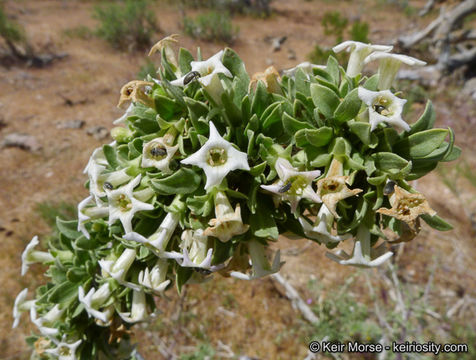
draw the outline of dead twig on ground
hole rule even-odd
[[[311,323],[319,322],[319,319],[305,302],[299,295],[296,289],[286,280],[278,273],[271,275],[271,278],[285,288],[285,296],[291,301],[293,308],[300,311],[305,320]]]

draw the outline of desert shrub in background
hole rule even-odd
[[[379,269],[376,275],[379,279],[377,283],[372,282],[368,273],[360,272],[348,278],[346,282],[330,292],[324,293],[322,284],[318,284],[316,279],[310,280],[308,285],[312,298],[319,299],[311,308],[319,319],[318,323],[303,326],[308,327],[306,343],[313,340],[337,341],[343,343],[357,341],[367,343],[386,343],[391,339],[399,342],[403,339],[410,342],[425,343],[430,339],[438,343],[457,343],[474,344],[476,340],[476,330],[470,325],[466,323],[463,315],[448,317],[448,308],[440,302],[437,289],[432,290],[431,275],[436,269],[435,264],[429,271],[428,276],[429,282],[424,287],[407,282],[399,282],[398,269],[390,265],[387,270]],[[471,350],[467,353],[445,354],[444,359],[473,359]],[[356,290],[358,286],[366,286],[370,297],[370,302],[357,298],[361,291]],[[398,355],[388,351],[382,354],[384,359],[390,360],[399,359]],[[288,333],[294,331],[302,334],[303,329],[287,329]],[[413,359],[427,359],[426,355],[416,355]],[[450,308],[455,305],[450,303]]]
[[[69,38],[77,38],[85,40],[89,39],[94,35],[94,31],[88,27],[83,25],[66,29],[63,31],[63,35]]]
[[[411,5],[409,1],[407,0],[378,0],[379,3],[385,5],[389,4],[394,5],[401,9],[406,16],[412,16],[416,14],[418,9]]]
[[[418,84],[413,81],[405,80],[400,81],[403,90],[407,95],[407,102],[404,106],[403,111],[404,114],[411,114],[415,109],[413,104],[424,104],[427,98],[433,95],[428,92],[425,88]]]
[[[216,354],[216,352],[212,346],[208,343],[202,343],[197,346],[195,351],[193,353],[185,354],[180,356],[179,360],[205,360],[214,359]]]
[[[63,202],[41,202],[36,204],[35,210],[38,215],[51,227],[55,226],[57,217],[61,218],[65,220],[72,220],[76,217],[77,211],[77,207],[73,204],[62,201]]]
[[[327,338],[327,341],[334,341],[345,342],[350,341],[377,342],[380,338],[380,331],[378,323],[371,316],[371,310],[364,303],[357,301],[356,297],[352,292],[348,291],[349,286],[354,282],[356,276],[353,276],[341,287],[329,293],[325,296],[323,301],[319,301],[312,309],[318,317],[320,321],[312,326],[312,340]],[[322,294],[323,286],[317,285],[316,280],[311,280],[308,285],[311,291],[316,295]]]
[[[342,42],[344,35],[348,31],[349,20],[336,11],[325,12],[321,23],[324,29],[324,33],[326,36],[335,38],[334,44]],[[331,55],[335,57],[340,61],[344,61],[345,57],[342,53],[336,55],[330,48],[318,45],[315,45],[311,52],[307,56],[308,60],[315,64],[323,64],[328,58]],[[368,35],[369,31],[369,27],[368,23],[359,21],[353,23],[348,36],[351,40],[369,43]]]
[[[270,6],[271,0],[182,0],[181,3],[183,7],[188,7],[197,9],[204,8],[215,9],[219,11],[225,11],[234,14],[236,13],[264,17],[271,15],[271,10]]]
[[[21,43],[26,41],[25,33],[21,26],[12,20],[8,18],[4,10],[2,5],[0,3],[0,37],[2,37],[6,43]]]
[[[157,70],[156,66],[153,62],[148,59],[147,60],[140,68],[137,74],[137,78],[140,79],[146,79],[148,75],[149,75],[155,78],[157,75]]]
[[[96,31],[97,35],[103,38],[115,48],[122,50],[129,50],[142,49],[148,47],[152,42],[152,38],[155,32],[159,31],[159,27],[155,17],[154,12],[150,8],[150,1],[146,0],[126,0],[125,2],[115,3],[111,3],[96,6],[94,10],[94,16],[100,23]]]
[[[324,34],[328,36],[336,36],[336,43],[342,42],[343,38],[344,32],[348,24],[348,19],[343,16],[337,11],[331,11],[325,13],[321,23],[324,28]]]
[[[207,41],[221,41],[231,45],[239,32],[239,29],[232,24],[230,16],[226,13],[221,13],[215,10],[199,15],[195,18],[184,17],[183,24],[184,32],[190,36],[199,39]]]
[[[350,31],[350,36],[352,40],[366,43],[370,42],[368,36],[369,31],[369,27],[368,23],[359,21],[358,21],[354,23],[353,24]]]

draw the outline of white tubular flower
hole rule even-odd
[[[195,267],[207,269],[211,269],[211,263],[213,252],[212,248],[208,249],[208,238],[201,229],[195,231],[191,230],[186,230],[182,233],[180,247],[183,252],[183,259],[177,260],[182,267]]]
[[[51,325],[53,324],[47,322],[44,318],[39,318],[37,317],[36,304],[33,304],[30,308],[30,318],[32,323],[36,325],[42,335],[50,337],[58,334],[59,330],[55,328],[49,327],[47,325]]]
[[[179,145],[172,146],[166,141],[164,137],[160,137],[152,140],[148,142],[143,145],[143,151],[141,163],[142,168],[154,167],[166,174],[171,173],[169,166],[172,159],[178,149]]]
[[[56,305],[52,308],[44,315],[40,318],[43,324],[47,324],[52,325],[57,321],[61,319],[62,316],[66,310],[66,308],[60,309],[60,305],[58,304],[54,304]]]
[[[314,225],[309,224],[303,217],[299,217],[299,221],[302,227],[305,234],[308,238],[317,240],[321,243],[326,244],[335,242],[339,242],[347,239],[351,237],[351,234],[337,235],[332,235],[331,231],[334,220],[334,217],[325,204],[322,204],[317,216],[317,218]]]
[[[118,218],[121,222],[126,234],[132,232],[132,220],[136,212],[155,209],[153,205],[138,200],[134,197],[133,190],[141,182],[141,175],[138,175],[135,179],[131,181],[126,185],[114,190],[110,190],[106,189],[106,193],[108,198],[109,208],[109,225],[112,225]]]
[[[384,122],[397,127],[406,131],[410,131],[410,127],[402,118],[403,107],[407,100],[399,98],[392,94],[389,90],[385,90],[376,92],[368,90],[362,87],[358,87],[358,97],[367,105],[369,114],[369,120],[371,127],[371,132],[377,127],[379,123]]]
[[[53,327],[55,323],[61,319],[63,315],[67,308],[61,309],[59,304],[57,304],[52,308],[44,315],[41,317],[37,318],[37,314],[35,305],[34,303],[30,309],[30,314],[31,320],[38,328],[42,334],[47,336],[54,335],[58,334],[59,330]]]
[[[303,70],[305,74],[309,76],[313,75],[313,69],[316,68],[324,70],[327,67],[323,65],[316,65],[309,62],[304,62],[299,64],[293,68],[285,70],[283,70],[283,75],[285,75],[289,77],[294,77],[298,69],[299,69]]]
[[[86,311],[89,317],[93,317],[101,322],[100,325],[103,326],[107,326],[110,322],[112,318],[112,312],[107,309],[101,312],[99,309],[108,300],[111,295],[109,284],[106,282],[100,287],[96,290],[93,286],[86,295],[82,286],[78,287],[78,298],[79,302],[83,304]]]
[[[58,360],[77,360],[76,353],[77,349],[83,340],[78,340],[74,343],[70,343],[66,342],[66,335],[63,335],[62,340],[58,341],[54,339],[50,339],[56,344],[56,348],[52,349],[46,349],[45,352],[50,355],[56,356]]]
[[[159,257],[164,258],[174,258],[176,257],[173,252],[166,252],[165,250],[169,241],[177,226],[179,221],[180,215],[175,213],[169,212],[166,216],[160,225],[156,232],[147,238],[138,233],[134,232],[129,233],[123,236],[124,239],[130,241],[136,241],[142,243],[147,244],[153,247]]]
[[[54,258],[49,252],[37,251],[33,249],[39,244],[38,236],[34,236],[23,252],[21,257],[22,261],[21,276],[24,276],[28,270],[30,264],[38,263],[46,263],[54,261]]]
[[[289,161],[283,158],[278,158],[276,161],[275,168],[279,178],[278,182],[271,185],[261,185],[262,188],[279,196],[283,200],[289,201],[293,213],[295,213],[299,202],[302,198],[306,198],[314,202],[318,203],[322,202],[320,198],[312,188],[311,182],[322,173],[318,170],[310,171],[299,171],[292,166]]]
[[[218,191],[215,196],[215,218],[209,221],[209,226],[203,233],[204,235],[217,237],[220,241],[225,242],[229,241],[233,236],[242,234],[249,230],[249,225],[242,223],[240,203],[237,203],[234,211],[227,197],[224,192]]]
[[[276,253],[272,265],[270,265],[265,253],[265,249],[263,245],[257,240],[253,239],[248,244],[249,253],[251,257],[251,263],[252,267],[251,274],[245,274],[240,272],[234,271],[230,272],[230,276],[240,279],[245,280],[250,280],[263,277],[275,273],[279,271],[284,262],[280,263],[280,249]]]
[[[368,44],[356,41],[346,41],[335,46],[332,50],[336,53],[346,50],[351,53],[349,59],[346,72],[349,77],[354,77],[361,73],[364,64],[364,60],[367,56],[376,51],[383,52],[388,52],[392,50],[393,46],[377,45]]]
[[[376,248],[371,248],[370,241],[370,232],[366,227],[361,225],[358,230],[356,238],[354,241],[354,247],[352,255],[347,254],[344,250],[339,250],[334,254],[327,251],[326,256],[332,260],[337,262],[342,265],[348,265],[365,268],[374,267],[379,266],[389,259],[393,254],[392,252],[385,252],[384,243]]]
[[[118,312],[121,318],[125,321],[129,323],[134,323],[146,320],[148,316],[147,309],[145,292],[142,290],[137,291],[135,289],[133,292],[132,304],[130,312],[126,312],[124,313]]]
[[[105,167],[99,165],[95,165],[89,173],[90,183],[89,188],[91,193],[95,198],[97,203],[101,202],[100,198],[106,196],[107,194],[105,190],[109,188],[113,188],[127,182],[132,178],[127,173],[127,169],[123,169],[112,172],[103,172]]]
[[[113,121],[113,124],[116,125],[120,124],[125,123],[128,117],[132,115],[134,110],[134,105],[135,104],[131,103],[123,115],[117,119]]]
[[[380,60],[378,71],[379,77],[379,82],[378,86],[379,90],[385,90],[390,89],[398,71],[402,63],[411,66],[425,66],[426,62],[420,60],[406,55],[400,54],[393,54],[385,52],[374,52],[365,58],[364,65],[375,60]]]
[[[94,150],[88,162],[88,163],[83,171],[84,174],[88,173],[93,170],[94,166],[98,165],[101,166],[106,167],[108,163],[104,154],[102,147],[99,147]]]
[[[160,292],[164,291],[171,281],[166,279],[167,272],[168,268],[168,264],[167,260],[159,259],[154,267],[150,270],[147,268],[139,273],[138,280],[139,284],[155,292]]]
[[[35,301],[33,300],[26,300],[28,290],[29,289],[25,288],[18,294],[15,300],[13,310],[13,319],[14,319],[13,323],[12,328],[16,328],[18,326],[22,313],[31,309],[31,307],[35,305]]]
[[[219,185],[230,171],[239,169],[249,171],[250,169],[247,159],[247,154],[243,152],[236,150],[231,143],[222,138],[218,132],[213,122],[209,122],[210,130],[209,140],[201,147],[201,149],[187,158],[182,160],[181,163],[186,164],[195,165],[203,169],[207,178],[205,189],[208,189],[213,186]]]
[[[90,236],[84,225],[87,221],[98,218],[102,218],[108,215],[109,213],[108,207],[94,206],[88,206],[91,205],[96,205],[92,195],[81,201],[78,205],[78,225],[77,230],[83,233],[83,235],[89,240]]]
[[[227,77],[231,78],[232,76],[231,72],[223,65],[222,60],[224,51],[222,50],[205,61],[193,61],[190,63],[191,67],[191,72],[197,72],[201,75],[198,80],[205,90],[213,99],[217,104],[221,104],[221,95],[224,90],[220,80],[218,74],[222,73]],[[183,75],[185,76],[171,82],[171,84],[179,86],[185,86],[184,81],[188,74]]]
[[[228,77],[232,77],[231,72],[223,65],[222,60],[224,51],[222,50],[216,54],[211,57],[207,60],[203,61],[193,61],[190,63],[192,72],[195,71],[199,73],[200,77],[198,81],[205,87],[209,87],[211,85],[214,78],[218,78],[217,74],[221,73]],[[181,78],[172,81],[171,84],[179,86],[183,86],[186,75]]]
[[[127,287],[134,289],[140,289],[140,286],[130,282],[125,281],[126,276],[128,271],[130,267],[134,261],[136,256],[136,250],[132,249],[125,249],[119,258],[115,260],[104,260],[106,259],[99,260],[99,264],[103,272],[103,277],[106,273],[121,284]]]

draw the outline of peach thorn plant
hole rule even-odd
[[[146,321],[157,314],[154,297],[166,294],[174,285],[179,292],[188,284],[198,284],[219,276],[251,280],[279,272],[283,264],[279,251],[273,252],[273,244],[283,235],[305,238],[330,250],[326,256],[342,265],[367,268],[381,265],[393,255],[391,242],[416,240],[423,222],[441,231],[452,229],[431,207],[431,201],[412,187],[412,182],[430,172],[441,162],[455,160],[461,151],[454,143],[454,132],[450,129],[434,128],[434,111],[431,101],[417,120],[404,115],[405,94],[392,87],[399,64],[422,65],[420,61],[401,55],[392,55],[390,46],[345,42],[335,47],[335,51],[350,50],[350,59],[345,69],[332,55],[325,64],[301,63],[281,74],[272,67],[250,78],[243,61],[228,47],[205,60],[199,50],[195,57],[185,48],[177,49],[178,36],[170,36],[153,47],[150,55],[161,56],[156,78],[133,80],[121,88],[119,106],[129,106],[111,131],[114,141],[93,151],[85,170],[90,195],[78,204],[78,218],[72,221],[56,220],[57,231],[43,251],[39,250],[39,239],[35,236],[22,255],[22,275],[34,262],[46,266],[47,281],[34,291],[22,290],[13,305],[13,327],[17,326],[23,313],[29,313],[36,332],[28,340],[35,359],[137,359],[131,339],[134,324]],[[361,73],[372,60],[380,60],[378,74]],[[341,250],[349,241],[353,245],[350,253]]]

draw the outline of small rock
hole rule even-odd
[[[56,127],[59,129],[80,129],[84,126],[85,122],[84,120],[73,120],[69,121],[65,121],[60,123],[58,123]]]
[[[27,134],[17,133],[13,133],[6,135],[1,144],[1,147],[16,147],[20,148],[24,150],[31,151],[35,152],[41,149],[42,147],[38,142],[35,137]]]
[[[473,98],[474,99],[476,99],[476,77],[475,77],[466,81],[462,92],[466,95]]]
[[[296,54],[294,50],[292,49],[288,49],[288,59],[291,60],[296,60]]]
[[[0,130],[5,127],[7,126],[7,124],[3,117],[3,116],[0,115]]]
[[[88,128],[86,131],[87,134],[93,136],[95,139],[100,140],[104,139],[105,138],[109,135],[109,132],[105,127],[101,126],[95,126]]]
[[[277,38],[273,38],[272,41],[272,50],[273,52],[280,51],[281,49],[281,45],[286,41],[287,37],[288,36],[284,36]]]

